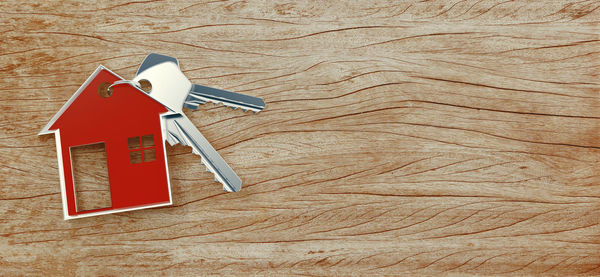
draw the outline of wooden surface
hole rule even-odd
[[[37,4],[11,0],[0,3],[0,106],[2,110],[0,138],[0,275],[202,275],[206,274],[315,275],[600,275],[600,4],[596,1],[474,1],[421,1],[275,2],[217,1],[168,3],[164,1],[108,1],[101,3],[46,1]],[[130,79],[146,54],[153,52],[177,56],[185,73],[193,82],[263,97],[268,108],[256,115],[209,104],[186,113],[244,181],[242,192],[225,194],[186,146],[167,147],[174,201],[174,206],[63,222],[54,137],[36,135],[100,63]]]

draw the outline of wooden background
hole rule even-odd
[[[2,110],[0,138],[0,275],[201,275],[205,274],[314,275],[600,275],[600,3],[596,1],[553,1],[501,0],[300,2],[242,1],[145,1],[93,3],[62,1],[35,3],[11,0],[0,2],[0,106]],[[196,83],[232,90],[264,98],[268,108],[257,115],[210,104],[186,113],[244,181],[242,192],[225,194],[186,146],[167,147],[173,188],[174,206],[63,222],[54,137],[36,135],[100,63],[127,78],[132,78],[140,62],[150,51],[178,57],[185,74]]]

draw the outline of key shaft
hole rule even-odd
[[[207,102],[222,103],[227,106],[244,109],[245,110],[250,110],[256,113],[264,109],[265,108],[265,104],[264,100],[260,98],[228,91],[204,86],[195,84],[193,84],[187,97],[184,104],[184,108],[197,109],[199,104],[203,104]]]

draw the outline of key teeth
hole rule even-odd
[[[175,118],[167,118],[165,125],[167,129],[167,140],[171,143],[178,143],[184,146],[188,146],[192,148],[192,153],[196,155],[200,156],[200,163],[204,165],[207,172],[213,173],[215,181],[221,184],[225,188],[227,187],[225,180],[220,181],[218,180],[222,177],[216,173],[214,167],[213,169],[209,166],[210,162],[204,158],[203,154],[191,145],[195,145],[190,142],[190,138],[183,128],[185,128],[177,120],[178,117],[183,117],[180,115]],[[239,189],[234,187],[231,191],[239,191],[241,188],[241,184]],[[231,190],[225,189],[229,191]]]
[[[212,171],[209,166],[205,163],[204,159],[201,158],[201,165],[202,163],[205,167],[207,172],[213,173],[214,179],[215,182],[219,183],[223,186],[223,190],[228,191],[225,189],[225,185],[220,182],[217,177],[215,172]]]
[[[237,106],[232,105],[228,103],[220,101],[212,101],[210,102],[214,104],[212,105],[220,105],[218,104],[231,108],[232,110],[236,110],[239,109],[243,111],[244,112],[246,112],[252,109],[247,109]],[[259,111],[252,110],[253,113],[255,114],[259,112]]]
[[[204,161],[205,160],[201,158],[201,164],[205,166],[206,172],[211,172],[212,174],[212,171]]]
[[[216,173],[211,170],[210,168],[202,157],[199,153],[199,152],[192,148],[192,153],[193,153],[200,156],[200,163],[205,166],[207,172],[213,173],[215,182],[221,183],[218,180],[217,176],[216,178]],[[223,183],[222,185],[224,186]]]
[[[204,159],[202,157],[200,161],[205,167],[206,168],[206,172],[208,172],[212,173],[214,177],[214,181],[222,185],[223,191],[230,192],[236,192],[241,190],[241,188],[237,189],[236,188],[228,189],[225,184],[220,182],[215,172],[214,173],[207,164],[206,164]]]

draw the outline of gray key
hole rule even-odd
[[[180,110],[179,104],[186,108],[197,109],[199,104],[203,104],[207,102],[220,103],[233,108],[240,108],[245,111],[250,110],[256,113],[265,108],[265,102],[260,98],[242,94],[199,85],[193,84],[184,76],[179,67],[178,59],[163,55],[152,53],[147,56],[140,66],[134,79],[136,81],[145,79],[151,83],[152,89],[149,94],[159,101],[168,103]],[[156,96],[152,95],[156,90],[160,95]],[[153,71],[161,71],[159,74]],[[168,93],[162,90],[168,90]]]

